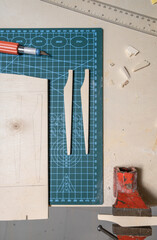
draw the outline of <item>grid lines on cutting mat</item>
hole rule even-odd
[[[22,45],[27,46],[37,47],[50,54],[52,57],[42,56],[21,55],[17,56],[4,54],[0,54],[0,72],[5,73],[10,73],[21,74],[49,79],[49,205],[60,204],[79,204],[87,205],[96,204],[102,204],[103,199],[102,176],[102,168],[103,164],[102,153],[102,29],[0,29],[0,40],[18,42]],[[68,69],[74,70],[73,103],[72,132],[72,152],[70,156],[67,156],[65,127],[64,104],[64,98],[63,93],[68,76]],[[90,120],[89,155],[85,154],[81,101],[80,90],[84,79],[85,69],[90,69]]]

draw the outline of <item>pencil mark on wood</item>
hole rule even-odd
[[[16,181],[20,183],[20,176],[21,160],[21,131],[19,130],[22,130],[22,121],[17,121],[13,123],[13,128],[16,132],[17,134],[15,135],[14,148],[14,154],[16,174]],[[21,118],[22,112],[22,96],[18,96],[17,99],[17,117],[18,115],[20,119]]]
[[[20,183],[20,177],[21,159],[21,136],[23,128],[23,121],[21,120],[22,110],[22,96],[17,96],[15,100],[15,104],[14,107],[7,117],[7,118],[6,122],[8,131],[7,131],[9,135],[12,139],[13,155],[14,160],[15,164],[15,178],[17,183]],[[11,102],[11,99],[10,100]]]
[[[34,147],[35,165],[36,177],[38,182],[40,182],[40,178],[41,178],[40,174],[41,168],[41,161],[42,147],[41,149],[42,143],[42,124],[43,106],[43,98],[42,94],[38,94],[37,97],[35,107],[33,114],[33,135]],[[40,115],[40,119],[39,117]]]

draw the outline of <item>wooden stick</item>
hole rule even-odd
[[[71,134],[72,118],[72,101],[73,85],[73,70],[69,70],[69,74],[67,82],[64,88],[64,100],[65,116],[66,132],[67,149],[67,155],[70,155],[71,153]]]
[[[89,150],[89,69],[85,69],[85,76],[84,81],[81,88],[81,97],[82,107],[83,123],[84,132],[85,148],[86,154],[88,154]]]
[[[157,216],[147,217],[141,216],[143,217],[137,216],[116,216],[110,215],[98,214],[98,220],[109,221],[109,222],[113,222],[123,227],[144,226],[152,226],[157,225]]]

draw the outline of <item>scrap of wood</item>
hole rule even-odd
[[[110,65],[110,67],[114,67],[115,65],[116,64],[112,62],[108,65]]]
[[[1,198],[0,205],[0,220],[14,220],[37,219],[43,219],[48,218],[48,127],[47,120],[48,122],[47,84],[47,80],[20,75],[8,74],[0,74],[0,111],[1,115],[0,120],[0,144],[1,148],[0,155],[0,194]]]
[[[81,99],[82,107],[83,123],[84,135],[85,147],[85,151],[87,155],[89,151],[89,69],[85,69],[85,74],[84,81],[81,88]]]
[[[121,73],[126,80],[130,79],[130,74],[127,68],[124,66],[125,67],[121,67],[120,70]]]
[[[65,116],[66,132],[67,149],[67,155],[70,155],[71,153],[71,135],[72,119],[72,102],[73,86],[73,70],[69,70],[69,73],[67,82],[64,88],[64,102]]]
[[[101,214],[98,214],[98,220],[100,220],[112,222],[117,224],[123,227],[131,227],[148,226],[156,226],[157,222],[157,216],[147,217],[141,216],[143,217],[131,216],[117,216]]]
[[[135,72],[144,68],[145,68],[150,65],[150,64],[151,63],[146,60],[143,61],[135,66],[133,70],[133,72]]]
[[[130,83],[129,82],[128,80],[127,80],[122,84],[122,88],[123,88]]]
[[[131,46],[128,46],[126,49],[126,53],[128,57],[132,57],[137,55],[139,52],[140,51],[135,48]]]

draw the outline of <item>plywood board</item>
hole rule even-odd
[[[0,220],[11,220],[34,219],[43,219],[48,217],[48,144],[47,121],[47,80],[19,75],[7,74],[0,74],[0,153],[0,194],[1,198],[0,205]]]

